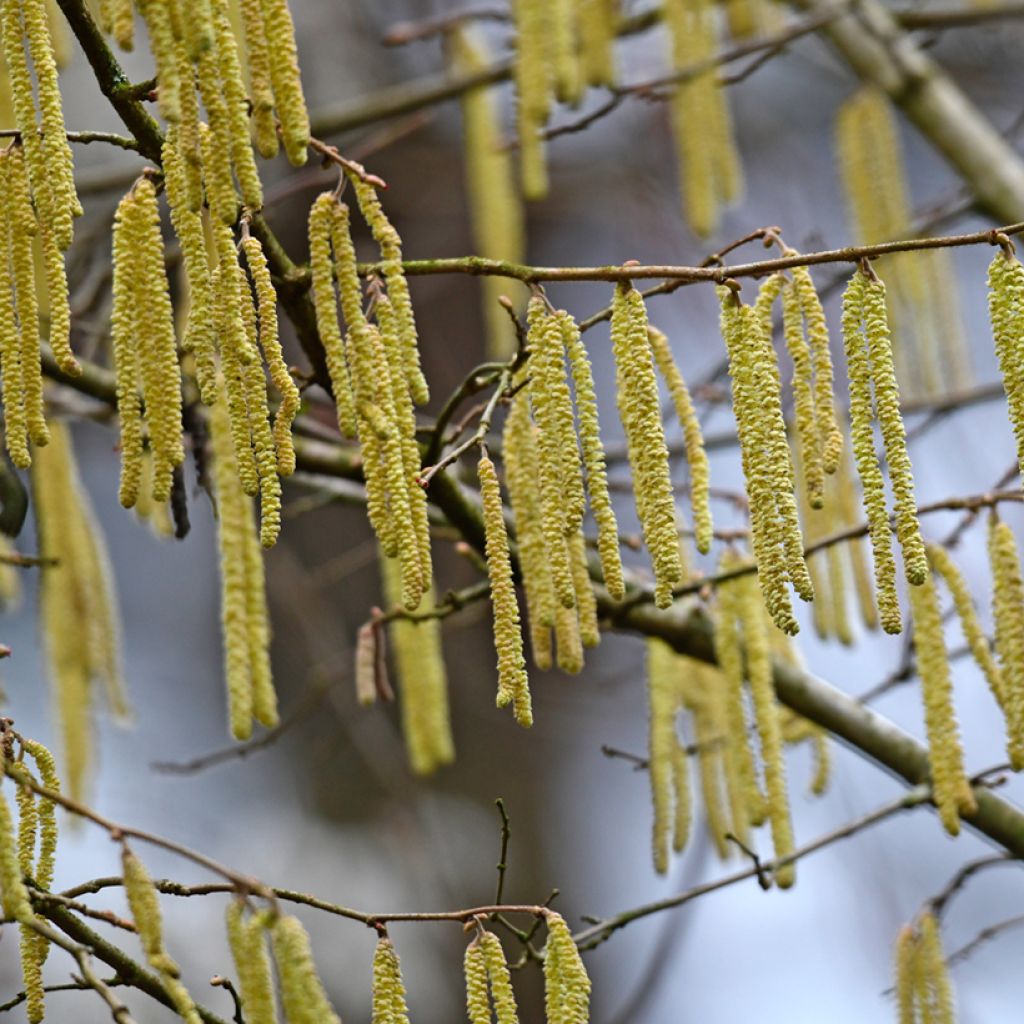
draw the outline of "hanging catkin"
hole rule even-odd
[[[490,87],[482,86],[463,91],[461,96],[466,192],[476,251],[481,257],[522,262],[526,257],[524,217],[510,152],[502,144],[503,134],[496,97]],[[500,278],[485,275],[480,283],[484,317],[487,329],[487,347],[490,357],[505,359],[513,354],[517,343],[512,321],[498,301],[507,290],[507,284]],[[451,62],[455,71],[468,75],[478,73],[491,63],[483,39],[464,25],[459,25],[447,36]]]
[[[918,979],[919,988],[918,997],[927,1018],[926,1024],[955,1024],[955,1009],[952,989],[948,972],[948,964],[942,946],[938,919],[933,912],[925,912],[919,922],[920,936]]]
[[[466,1008],[470,1024],[492,1024],[492,1017],[488,995],[487,966],[484,948],[478,940],[474,939],[467,947],[464,956],[464,973],[466,992]]]
[[[378,939],[373,961],[372,1004],[371,1024],[409,1024],[408,1011],[406,1003],[405,990],[401,975],[399,958],[390,939],[385,934]]]
[[[1024,459],[1024,359],[1021,354],[1021,344],[1024,337],[1024,268],[1014,253],[1010,241],[1005,239],[1002,247],[995,255],[990,265],[988,275],[988,295],[990,320],[996,351],[1007,399],[1007,407],[1014,434],[1019,459]]]
[[[1024,584],[1017,545],[1010,526],[993,515],[989,520],[987,546],[993,589],[992,605],[995,647],[1003,681],[1004,699],[1002,703],[1008,736],[1007,752],[1014,770],[1024,768]]]
[[[400,616],[388,624],[396,671],[403,732],[410,764],[417,774],[431,774],[439,767],[452,762],[455,756],[449,714],[448,683],[442,647],[441,621],[437,618],[407,619]],[[385,601],[392,607],[401,603],[401,575],[395,560],[381,557]],[[435,597],[431,589],[420,609],[428,616],[435,606]]]
[[[106,547],[75,464],[70,435],[63,423],[54,423],[50,445],[38,451],[32,474],[33,494],[40,550],[60,563],[41,577],[40,616],[63,741],[63,772],[72,798],[82,799],[92,766],[92,726],[93,685],[103,684],[111,710],[122,719],[128,715],[119,666],[119,618]]]
[[[99,23],[104,32],[112,35],[119,46],[126,51],[132,51],[134,44],[134,22],[132,4],[132,0],[99,0]]]
[[[548,910],[545,920],[549,932],[544,958],[545,1004],[547,1024],[585,1024],[589,1019],[589,1006],[591,983],[567,924],[560,914]]]
[[[668,390],[684,434],[685,451],[690,473],[690,500],[695,532],[695,540],[698,551],[705,554],[710,550],[712,538],[712,522],[709,491],[710,479],[709,465],[700,424],[684,379],[673,358],[666,334],[649,325],[648,333],[655,362]]]
[[[626,438],[638,515],[653,565],[656,584],[655,601],[658,607],[666,607],[672,602],[672,588],[682,579],[683,571],[680,554],[679,534],[669,469],[668,454],[660,412],[657,384],[648,333],[647,315],[642,296],[629,284],[620,284],[615,290],[611,323],[611,334],[616,365],[617,403]]]
[[[270,960],[266,944],[266,914],[262,912],[245,914],[243,901],[236,899],[229,903],[226,913],[226,924],[227,934],[236,970],[242,1011],[247,1024],[276,1024],[277,1020],[273,982]]]
[[[509,970],[501,942],[492,932],[481,930],[466,950],[464,961],[467,1011],[471,1024],[491,1024],[495,1019],[497,1024],[518,1024],[518,1013]],[[494,1007],[494,1016],[491,1011],[491,1001]],[[490,988],[490,1001],[487,997]]]
[[[960,826],[959,816],[976,810],[975,799],[963,766],[963,755],[953,703],[952,683],[943,632],[942,620],[933,579],[929,576],[924,584],[910,589],[910,599],[913,621],[913,639],[925,713],[934,800],[944,827],[949,834],[958,835]]]
[[[519,612],[515,592],[499,482],[493,461],[484,453],[478,463],[484,525],[486,533],[486,552],[494,621],[494,639],[498,660],[498,682],[497,705],[501,707],[512,704],[516,721],[523,726],[532,725],[532,712],[528,678],[523,657]]]
[[[3,246],[3,256],[0,260],[0,367],[2,374],[5,445],[13,463],[20,468],[26,468],[31,462],[28,441],[25,401],[26,397],[22,368],[23,352],[22,345],[27,333],[24,327],[19,328],[15,279],[12,275],[12,263],[16,269],[20,262],[19,227],[14,218],[11,187],[12,157],[10,150],[0,153],[0,242]],[[7,252],[14,258],[9,260]],[[35,336],[38,345],[38,332]]]
[[[575,13],[579,36],[579,49],[583,76],[587,84],[594,86],[613,86],[616,78],[614,48],[620,4],[619,0],[574,0]]]
[[[149,39],[149,45],[156,64],[157,94],[161,114],[168,122],[177,123],[181,117],[180,95],[182,87],[179,64],[176,58],[176,46],[174,29],[171,18],[171,4],[164,0],[136,0],[136,5],[145,22]]]
[[[541,200],[547,195],[549,185],[542,131],[547,121],[551,106],[552,76],[547,57],[549,41],[546,0],[516,0],[514,7],[516,38],[516,56],[513,76],[515,84],[521,184],[524,196],[529,200]]]
[[[285,1017],[289,1024],[341,1024],[340,1019],[332,1008],[315,967],[308,933],[296,917],[282,914],[271,927],[272,948],[280,985],[281,1002]]]
[[[0,899],[5,917],[12,920],[32,921],[33,913],[27,890],[22,877],[21,865],[19,860],[16,833],[10,809],[4,794],[0,791]]]
[[[721,206],[738,200],[743,190],[742,174],[734,141],[728,104],[713,61],[707,71],[676,83],[672,97],[672,120],[677,149],[685,216],[692,230],[703,238],[710,235],[717,226]],[[681,70],[707,61],[716,54],[715,7],[707,0],[663,0],[663,14],[671,36],[673,70]]]
[[[299,71],[294,24],[286,0],[261,0],[264,28],[269,50],[271,79],[276,110],[280,121],[284,148],[289,161],[295,166],[302,166],[307,161],[310,135],[310,124]]]

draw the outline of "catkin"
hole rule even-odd
[[[239,0],[238,6],[244,31],[250,99],[252,104],[252,114],[255,144],[260,155],[268,159],[277,155],[279,145],[274,112],[274,98],[271,77],[270,53],[262,13],[261,0]]]
[[[488,995],[487,966],[485,951],[477,939],[468,945],[464,955],[464,973],[466,989],[466,1007],[470,1024],[493,1024]]]
[[[481,455],[478,465],[486,540],[486,553],[494,620],[494,638],[498,661],[498,682],[497,705],[502,707],[512,703],[516,721],[526,727],[533,723],[528,679],[523,658],[519,611],[515,593],[499,482],[493,462],[487,455]]]
[[[574,0],[576,18],[579,35],[579,46],[582,72],[587,84],[594,86],[612,86],[616,80],[614,46],[616,34],[619,0]]]
[[[901,928],[895,944],[895,988],[898,1016],[898,1024],[917,1024],[915,992],[915,979],[918,945],[913,927],[908,924]]]
[[[1024,336],[1024,268],[1017,257],[1009,251],[1000,249],[991,262],[988,274],[988,295],[990,320],[996,351],[1007,399],[1007,407],[1017,446],[1018,458],[1024,460],[1024,360],[1021,355],[1021,341]]]
[[[5,255],[0,261],[0,367],[2,371],[2,384],[5,444],[12,461],[18,468],[26,468],[31,462],[28,441],[22,370],[22,339],[19,334],[14,280],[11,271],[11,262]],[[16,226],[13,222],[10,198],[10,171],[11,157],[9,152],[0,156],[0,242],[4,247],[4,253],[12,252],[17,255]]]
[[[5,917],[14,920],[31,920],[33,915],[28,893],[22,878],[22,872],[18,854],[17,836],[10,810],[5,796],[0,792],[0,899]]]
[[[954,1024],[956,1014],[946,958],[943,951],[938,921],[933,913],[929,912],[922,915],[919,926],[920,932],[919,969],[924,991],[920,992],[922,1008],[927,1018],[926,1024]]]
[[[410,763],[414,772],[425,776],[455,759],[450,720],[447,676],[443,654],[441,624],[438,618],[407,619],[399,615],[388,627],[396,667],[403,734]],[[402,596],[401,575],[395,559],[380,558],[385,600],[389,606],[399,605]],[[428,615],[435,606],[435,594],[430,590],[421,611]]]
[[[340,1024],[340,1019],[331,1007],[316,970],[307,931],[296,917],[286,915],[278,918],[271,928],[272,945],[279,979],[282,1005],[288,1024]]]
[[[399,958],[388,936],[381,936],[378,941],[373,960],[372,1007],[371,1024],[409,1024],[404,985],[401,976]]]
[[[294,26],[286,0],[261,0],[264,26],[270,57],[270,73],[276,108],[280,121],[284,148],[289,161],[295,166],[302,166],[307,161],[310,132],[310,124],[299,71]]]
[[[261,914],[252,913],[245,916],[243,901],[233,899],[226,910],[227,934],[237,974],[241,1004],[244,1018],[248,1024],[276,1024],[277,1017],[270,960],[265,941],[265,929]]]
[[[685,451],[690,472],[690,501],[694,524],[696,547],[705,555],[710,549],[712,538],[712,520],[709,495],[710,477],[709,465],[700,424],[685,381],[673,357],[666,335],[656,328],[648,326],[648,334],[657,367],[667,387],[684,434]]]
[[[672,587],[682,579],[679,537],[668,459],[649,338],[646,310],[640,293],[627,284],[616,287],[612,313],[611,332],[616,369],[618,409],[626,436],[629,459],[633,474],[637,509],[646,543],[652,559],[656,584],[655,601],[658,607],[666,607],[672,602]]]
[[[541,133],[549,114],[551,102],[552,78],[547,58],[548,43],[547,4],[544,0],[515,0],[514,9],[516,40],[516,55],[513,75],[516,93],[517,127],[520,152],[520,175],[523,194],[527,200],[541,200],[547,195],[549,185],[543,139]]]
[[[1015,771],[1024,766],[1024,584],[1017,545],[1010,527],[993,516],[989,520],[987,546],[993,585],[992,609],[993,613],[995,648],[1004,684],[1003,712],[1006,722],[1008,740],[1007,751]]]
[[[124,887],[129,907],[143,951],[149,964],[163,975],[176,979],[180,972],[179,967],[166,951],[163,940],[162,917],[158,893],[143,863],[125,844],[122,848],[122,874]]]
[[[207,114],[208,124],[200,124],[200,141],[204,181],[209,207],[216,219],[225,225],[232,226],[237,219],[239,202],[232,173],[232,131],[231,116],[222,85],[216,51],[209,50],[200,55],[197,65],[197,83]]]
[[[549,911],[546,916],[548,939],[544,960],[545,1002],[547,1024],[585,1024],[589,1019],[589,1006],[591,983],[567,924],[560,914]]]
[[[99,22],[104,32],[112,35],[120,48],[126,51],[132,51],[134,44],[134,20],[131,0],[99,0]]]
[[[952,683],[944,640],[941,614],[932,577],[928,577],[923,585],[911,588],[910,599],[913,621],[913,639],[924,705],[934,800],[944,827],[950,835],[959,834],[959,815],[973,812],[977,806],[963,766],[963,756],[952,699]]]
[[[494,933],[485,931],[478,941],[482,948],[495,1012],[496,1024],[518,1024],[518,1012],[511,979],[502,944]]]
[[[136,0],[136,4],[146,24],[150,48],[156,64],[157,91],[160,113],[169,122],[178,122],[181,117],[180,97],[182,85],[179,73],[180,67],[177,59],[175,35],[171,17],[171,4],[165,0]]]

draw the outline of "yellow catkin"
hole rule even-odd
[[[739,160],[734,141],[728,104],[713,66],[705,72],[675,85],[672,100],[672,122],[679,154],[679,166],[686,218],[692,229],[702,237],[712,234],[717,225],[721,206],[739,198],[743,188]],[[714,56],[716,46],[715,11],[709,0],[663,0],[663,12],[671,35],[673,68],[679,69],[689,67]]]
[[[1024,336],[1024,268],[1016,256],[1007,251],[999,250],[990,265],[988,275],[988,295],[990,320],[996,351],[1007,399],[1007,407],[1017,446],[1018,458],[1024,459],[1024,362],[1021,355],[1021,340]]]
[[[23,881],[18,852],[17,836],[10,809],[5,796],[0,792],[0,898],[5,917],[14,920],[31,920],[33,916],[27,890]]]
[[[271,930],[274,957],[277,967],[283,1011],[289,1024],[340,1024],[340,1019],[331,1007],[315,967],[308,934],[298,918],[286,915],[278,918]]]
[[[573,578],[580,635],[583,647],[588,648],[597,646],[600,642],[600,635],[596,599],[591,581],[585,538],[581,528],[569,538],[570,561]]]
[[[104,31],[113,36],[120,48],[126,51],[132,51],[134,44],[134,20],[131,0],[100,0],[99,9],[99,18],[100,24]]]
[[[486,553],[493,609],[495,646],[498,658],[498,682],[497,705],[502,707],[512,703],[517,722],[525,727],[533,724],[528,680],[523,655],[519,612],[514,588],[500,486],[494,464],[487,455],[481,455],[478,465],[486,540]]]
[[[574,0],[555,0],[548,5],[548,31],[550,59],[552,65],[554,93],[556,100],[574,107],[578,106],[582,98],[584,87],[581,64],[576,42],[576,32]]]
[[[559,605],[555,612],[555,628],[556,662],[559,669],[571,675],[580,673],[584,666],[584,654],[578,614],[574,608],[569,608]]]
[[[0,261],[0,366],[2,377],[5,445],[13,463],[20,468],[25,468],[31,464],[31,456],[29,451],[22,371],[22,340],[20,336],[16,307],[15,282],[11,272],[11,262],[6,255]],[[0,156],[0,242],[4,247],[4,253],[17,252],[17,226],[13,220],[10,199],[10,168],[11,158],[9,153]]]
[[[171,4],[165,0],[136,0],[136,4],[146,24],[150,48],[156,64],[157,91],[160,113],[169,122],[178,122],[181,117],[180,95],[182,87],[177,58],[175,38],[171,15]]]
[[[922,915],[919,926],[920,931],[919,966],[927,996],[927,1002],[923,1009],[927,1019],[925,1024],[955,1024],[956,1017],[953,993],[948,970],[948,966],[942,946],[938,920],[933,913],[928,912]]]
[[[522,191],[527,200],[540,200],[548,193],[548,177],[541,131],[548,118],[551,102],[552,78],[547,58],[549,40],[548,35],[547,3],[543,0],[517,0],[514,6],[516,38],[516,57],[513,77],[515,82],[518,138],[520,150],[520,174]]]
[[[477,939],[467,946],[464,957],[464,973],[466,989],[466,1008],[470,1024],[493,1024],[488,994],[487,962],[484,949]]]
[[[567,924],[561,915],[549,911],[546,916],[548,938],[544,961],[545,999],[546,1021],[550,1024],[585,1024],[589,1019],[589,1007],[591,984],[578,950]]]
[[[122,848],[122,875],[125,892],[130,910],[142,948],[149,964],[162,973],[177,978],[179,969],[164,947],[161,912],[158,893],[142,861],[125,844]]]
[[[483,950],[496,1020],[496,1024],[518,1024],[518,1012],[510,973],[501,942],[493,932],[485,932],[478,940]]]
[[[541,670],[552,666],[551,630],[555,621],[555,596],[543,533],[540,490],[537,474],[539,462],[535,428],[530,415],[529,401],[525,390],[520,389],[511,400],[511,408],[504,427],[503,448],[509,502],[513,515],[522,580],[526,599],[528,624],[533,662]]]
[[[183,14],[187,9],[187,16],[182,18],[182,31],[188,56],[193,60],[197,60],[204,53],[214,46],[214,32],[212,19],[211,0],[189,0],[188,6],[182,5]]]
[[[25,995],[26,1015],[30,1024],[39,1024],[45,1017],[45,994],[42,977],[40,953],[48,949],[48,943],[31,928],[27,921],[23,921],[19,928],[19,949]],[[33,791],[28,785],[19,784],[16,791],[16,802],[18,810],[17,853],[21,873],[35,879],[35,852],[39,822],[39,815]],[[32,777],[26,771],[25,776]]]
[[[522,262],[526,255],[524,217],[510,150],[502,145],[503,135],[499,105],[493,88],[484,86],[466,90],[461,95],[466,189],[476,252],[487,258]],[[513,354],[516,344],[515,330],[511,320],[497,300],[507,291],[507,283],[498,278],[485,276],[480,284],[490,357],[506,359]],[[448,35],[453,69],[464,74],[475,74],[491,63],[482,37],[461,24]]]
[[[401,975],[399,958],[390,939],[386,936],[381,936],[378,941],[373,959],[372,1004],[371,1024],[409,1024],[408,1012],[404,986]]]
[[[238,47],[228,10],[228,0],[211,0],[217,60],[225,103],[232,165],[239,185],[243,203],[250,210],[259,210],[263,203],[263,190],[256,166],[249,128],[249,101],[242,78]]]
[[[537,429],[537,452],[540,459],[534,471],[539,475],[541,524],[552,583],[559,602],[564,608],[572,608],[576,602],[566,541],[567,521],[565,502],[565,473],[569,460],[564,458],[562,448],[564,441],[559,406],[561,398],[557,385],[557,365],[553,371],[550,366],[552,345],[562,346],[558,325],[547,313],[544,301],[538,294],[531,298],[528,309],[528,344],[532,362],[537,359],[529,389],[530,403]]]
[[[274,98],[271,80],[270,53],[263,18],[261,0],[240,0],[238,5],[244,31],[250,99],[252,104],[252,114],[255,144],[261,156],[268,159],[276,156],[279,146],[274,109]]]
[[[879,620],[872,580],[865,553],[865,545],[862,540],[856,539],[844,545],[851,565],[856,595],[862,623],[869,630],[877,629]],[[862,503],[857,492],[852,454],[850,444],[844,441],[836,475],[838,509],[843,526],[852,526],[860,521]]]
[[[1006,722],[1009,758],[1016,771],[1024,767],[1024,584],[1017,545],[1010,527],[993,516],[989,521],[987,547],[993,586],[992,606],[995,646],[1004,685],[1003,711]]]
[[[580,58],[584,77],[588,84],[594,86],[612,86],[616,80],[614,43],[617,28],[618,0],[574,0],[579,39]]]
[[[908,924],[901,928],[895,944],[895,989],[898,1017],[898,1024],[917,1024],[915,982],[915,963],[918,953],[918,945],[913,927]]]
[[[49,888],[53,881],[58,832],[56,806],[53,801],[41,796],[37,804],[40,838],[38,858],[34,868],[34,878],[41,888]],[[54,756],[44,745],[35,740],[23,739],[22,744],[26,753],[35,763],[43,786],[52,792],[59,793],[61,789]]]
[[[333,220],[333,209],[338,201],[330,191],[319,194],[310,211],[308,227],[313,297],[319,336],[323,345],[336,403],[339,429],[347,437],[354,437],[357,429],[352,384],[339,322],[331,252],[331,231]]]
[[[450,720],[447,674],[443,655],[441,622],[436,617],[414,620],[398,617],[388,624],[396,672],[403,733],[410,763],[416,774],[427,775],[455,759]],[[390,607],[400,604],[402,596],[401,575],[396,560],[383,557],[381,561],[385,600]],[[423,613],[429,613],[436,603],[432,590],[421,607]]]
[[[213,216],[224,225],[232,226],[238,215],[239,201],[232,173],[232,133],[231,116],[223,90],[216,53],[212,49],[201,55],[197,65],[197,80],[200,94],[207,113],[208,125],[200,125],[200,138],[203,170],[207,199]]]
[[[766,619],[756,584],[750,577],[744,577],[738,582],[737,613],[742,622],[747,671],[760,743],[766,791],[768,815],[776,860],[789,856],[795,850],[787,789],[780,715],[774,689],[769,631],[771,627]],[[773,878],[780,888],[789,888],[795,882],[795,865],[791,862],[775,869]]]
[[[1005,708],[1007,698],[1004,680],[980,621],[967,582],[947,550],[938,544],[927,544],[927,553],[930,567],[945,583],[953,599],[964,637],[976,662],[983,673],[993,694],[1001,708]]]
[[[911,588],[910,601],[913,620],[913,640],[921,686],[925,715],[934,801],[945,829],[952,835],[957,835],[960,827],[959,815],[974,812],[976,804],[963,764],[963,755],[953,703],[953,689],[943,633],[942,619],[933,580],[930,576],[922,586]]]
[[[862,498],[867,519],[874,562],[877,606],[883,630],[893,635],[902,629],[896,585],[896,571],[885,496],[884,481],[875,448],[872,409],[872,373],[861,329],[867,278],[859,270],[851,279],[843,296],[842,328],[847,361],[850,391],[851,444],[863,492]]]
[[[574,410],[567,377],[565,356],[567,335],[576,327],[572,318],[565,310],[559,310],[546,322],[546,329],[538,339],[538,349],[531,354],[532,375],[538,389],[545,391],[551,396],[552,428],[559,442],[564,513],[563,531],[567,536],[582,524],[586,503],[578,438],[576,434]]]
[[[270,961],[265,941],[265,929],[259,913],[244,914],[244,904],[238,900],[232,900],[226,911],[227,934],[237,974],[239,991],[244,1018],[248,1024],[276,1024],[277,1018]]]
[[[40,616],[63,741],[63,767],[71,797],[82,800],[92,762],[92,684],[104,684],[113,711],[122,718],[128,713],[121,680],[118,651],[119,619],[106,549],[74,460],[70,436],[64,424],[54,423],[50,445],[38,451],[33,466],[32,483],[40,550],[59,561],[59,566],[43,576],[41,584]]]
[[[666,335],[655,327],[648,327],[649,338],[657,367],[667,387],[683,432],[687,460],[690,472],[690,499],[694,525],[696,546],[700,552],[706,554],[710,549],[712,538],[712,520],[709,495],[710,471],[701,428],[685,381],[673,357]]]
[[[642,296],[632,286],[621,285],[616,288],[613,306],[611,332],[616,369],[618,407],[626,438],[638,514],[653,565],[656,584],[655,601],[658,607],[666,607],[672,602],[672,587],[682,579],[683,569],[680,556],[679,533],[654,367],[648,333],[647,315]]]
[[[270,58],[270,72],[276,107],[281,124],[281,130],[286,156],[295,167],[306,163],[310,132],[309,117],[303,92],[299,70],[293,21],[286,0],[261,0],[264,23]]]

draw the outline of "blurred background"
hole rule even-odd
[[[291,485],[283,539],[267,556],[275,677],[284,715],[299,716],[274,744],[189,774],[158,772],[154,762],[182,763],[228,746],[221,661],[215,528],[209,502],[197,492],[186,541],[161,540],[117,505],[115,434],[85,398],[60,392],[62,407],[88,416],[74,428],[77,453],[111,551],[123,615],[124,664],[136,720],[125,730],[97,720],[100,761],[91,801],[103,815],[172,837],[256,877],[364,910],[442,910],[490,902],[495,892],[500,796],[512,820],[506,900],[541,903],[553,891],[570,925],[663,897],[725,872],[699,828],[666,879],[654,876],[650,850],[651,812],[646,775],[601,754],[602,744],[645,755],[647,719],[642,640],[608,634],[580,677],[531,671],[537,724],[527,733],[494,708],[495,671],[488,606],[478,604],[443,622],[458,760],[428,780],[409,772],[394,706],[357,707],[350,672],[354,635],[380,596],[375,544],[360,509],[309,499],[309,489]],[[893,1019],[891,948],[897,932],[964,862],[989,849],[970,832],[951,841],[932,813],[921,808],[801,861],[794,890],[762,892],[753,879],[630,926],[585,958],[594,984],[594,1022],[858,1022]],[[747,180],[747,198],[728,212],[714,238],[699,241],[684,226],[666,104],[631,101],[586,131],[551,143],[551,197],[528,209],[529,262],[546,265],[693,263],[751,229],[773,223],[801,251],[850,242],[832,146],[832,117],[857,84],[821,41],[797,41],[729,92]],[[411,259],[471,253],[458,103],[447,101],[428,113],[329,137],[390,183],[384,202]],[[437,39],[390,49],[380,39],[394,25],[464,6],[426,0],[292,0],[304,79],[313,116],[444,68]],[[920,502],[990,489],[1015,457],[1011,432],[1002,400],[947,414],[911,446]],[[478,281],[458,275],[411,279],[434,410],[486,352]],[[950,32],[934,40],[933,52],[1001,129],[1021,114],[1020,30],[1012,21]],[[835,743],[833,782],[823,799],[806,796],[811,770],[807,749],[795,750],[789,763],[797,842],[804,842],[895,797],[904,786]],[[415,1022],[436,1024],[464,1018],[459,925],[394,925]],[[22,608],[0,619],[0,639],[15,652],[0,668],[7,708],[24,734],[56,744],[36,619],[34,573],[26,572]],[[164,901],[169,945],[197,999],[229,1018],[230,1000],[206,980],[232,970],[223,936],[224,897]],[[1016,1020],[1024,997],[1023,930],[1007,932],[953,971],[963,1022]],[[336,1008],[347,1021],[368,1019],[373,933],[357,924],[300,909]],[[713,290],[693,286],[650,302],[651,322],[665,330],[690,384],[707,381],[723,358]],[[817,641],[803,608],[799,649],[812,671],[855,695],[886,679],[902,659],[904,639],[860,633],[853,648]],[[109,269],[109,217],[135,166],[129,156],[92,146],[75,150],[87,213],[80,256],[98,275]],[[1024,876],[1012,865],[982,874],[952,905],[943,934],[949,952],[994,921],[1024,910]],[[270,222],[296,260],[305,259],[308,204],[335,176],[314,166],[297,173],[280,161],[268,166]],[[971,772],[1002,761],[1002,719],[972,662],[955,663],[956,696]],[[976,383],[998,380],[985,304],[986,249],[953,251]],[[56,886],[118,871],[117,849],[99,829],[65,822]],[[903,132],[914,210],[926,211],[955,195],[957,181],[917,135]],[[79,56],[63,79],[68,127],[119,130]],[[666,68],[667,41],[659,28],[620,43],[622,77],[640,81]],[[606,441],[620,440],[607,325],[585,335],[599,381]],[[989,625],[984,531],[970,530],[957,554]],[[609,287],[575,283],[549,288],[552,301],[582,319],[608,303]],[[878,698],[878,710],[921,737],[923,715],[912,681]],[[97,999],[74,993],[50,996],[50,1020],[91,1022],[108,1018]],[[524,1022],[542,1020],[540,972],[528,967],[515,977]],[[189,883],[210,880],[191,865],[146,848],[152,874]],[[472,567],[438,543],[439,585],[454,588],[479,578]],[[0,942],[0,1003],[20,989],[15,935]],[[740,487],[737,451],[726,444],[711,451],[713,485]],[[733,429],[728,405],[710,401],[703,425],[710,436]],[[171,1018],[139,994],[126,998],[141,1023]],[[953,514],[928,517],[926,537],[942,538],[957,521]],[[70,963],[55,951],[47,967],[48,981],[66,981]],[[133,81],[153,73],[143,51],[125,59]],[[496,21],[485,29],[499,56],[508,43],[508,27]],[[620,494],[622,529],[637,529],[630,497]],[[93,904],[123,911],[119,891],[108,890]],[[972,230],[984,224],[962,215],[943,229]],[[716,505],[717,524],[734,526],[732,509]],[[836,295],[825,307],[838,334]],[[35,551],[30,524],[18,546]],[[1023,790],[1015,780],[1001,791],[1011,799]],[[822,288],[834,271],[814,272]]]

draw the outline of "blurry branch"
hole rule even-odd
[[[84,981],[79,981],[60,984],[48,985],[42,990],[47,993],[53,993],[71,991],[88,991],[93,987]],[[21,991],[8,1001],[0,1005],[0,1013],[6,1013],[16,1008],[27,1000],[28,995],[25,991]],[[126,984],[116,975],[102,980],[109,989]]]
[[[123,149],[138,152],[139,144],[135,139],[111,133],[98,131],[69,131],[64,133],[69,142],[80,144],[105,143]],[[15,138],[20,139],[22,133],[17,129],[0,129],[0,138]]]
[[[911,681],[916,675],[916,663],[913,653],[912,645],[908,645],[906,654],[897,668],[879,683],[860,694],[856,699],[860,704],[868,704],[900,685]],[[965,645],[949,651],[947,657],[948,662],[953,663],[972,653],[970,648]]]
[[[937,917],[941,917],[947,908],[954,896],[962,890],[969,880],[982,871],[994,866],[1005,865],[1012,865],[1020,867],[1020,863],[1005,852],[974,860],[961,866],[941,892],[927,900],[926,907]]]
[[[947,962],[950,967],[957,966],[970,958],[979,947],[1006,931],[1024,925],[1024,914],[1019,914],[998,922],[983,929],[969,942],[948,956]]]

